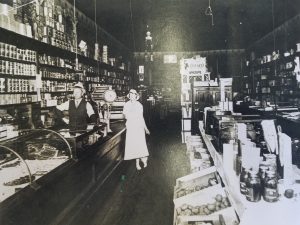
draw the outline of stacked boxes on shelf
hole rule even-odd
[[[38,32],[42,37],[41,41],[63,49],[69,50],[69,51],[73,50],[73,45],[74,41],[69,41],[65,32],[65,19],[66,15],[64,15],[62,6],[52,0],[43,2],[42,6],[35,8],[39,19],[40,26],[38,27],[39,31]],[[40,37],[35,37],[38,38],[40,41]]]
[[[15,7],[13,7],[9,5],[0,3],[0,13],[1,11],[0,18],[0,27],[2,27],[6,29],[20,34],[25,36],[32,37],[32,30],[31,26],[27,23],[23,23],[22,19],[18,19],[22,17],[21,15],[19,16],[18,14],[21,14],[20,11],[15,8],[19,5],[15,5]]]

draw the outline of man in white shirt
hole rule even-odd
[[[87,121],[89,117],[94,122],[96,117],[94,111],[90,103],[85,101],[83,98],[85,91],[83,86],[82,83],[78,83],[74,85],[74,90],[73,94],[74,96],[74,100],[69,100],[65,102],[58,106],[57,107],[58,110],[63,111],[67,110],[69,113],[69,127],[70,131],[82,131],[86,130],[87,126]]]

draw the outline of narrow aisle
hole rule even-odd
[[[174,115],[168,122],[166,127],[164,124],[159,124],[151,129],[151,136],[148,138],[150,155],[149,160],[148,167],[139,171],[136,170],[134,161],[124,161],[114,173],[109,181],[95,193],[87,203],[83,205],[80,214],[73,218],[72,225],[169,225],[173,224],[173,214],[174,210],[173,199],[173,194],[176,177],[177,178],[188,174],[188,160],[185,152],[185,145],[181,143],[180,122],[180,117]]]

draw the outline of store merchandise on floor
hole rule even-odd
[[[147,168],[138,171],[135,166],[135,160],[123,161],[110,177],[107,182],[96,191],[90,195],[89,199],[82,203],[76,206],[72,216],[60,224],[81,225],[101,225],[129,225],[140,224],[144,225],[165,224],[172,224],[174,212],[173,197],[176,178],[188,174],[188,159],[184,150],[185,145],[181,143],[180,122],[180,115],[175,114],[168,117],[166,123],[160,123],[150,126],[151,136],[147,137],[150,156]]]

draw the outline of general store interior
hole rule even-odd
[[[231,0],[81,0],[0,0],[0,224],[19,225],[61,224],[78,225],[223,225],[298,224],[300,217],[297,212],[300,205],[300,131],[300,0],[253,0],[249,1]],[[149,152],[148,165],[137,170],[135,160],[124,160],[127,130],[123,109],[126,103],[131,101],[128,93],[133,89],[137,91],[143,110],[144,120],[151,134],[145,136]],[[97,120],[87,119],[87,129],[73,131],[68,124],[71,116],[68,110],[60,111],[57,106],[75,100],[74,91],[79,83],[82,87],[84,101],[91,103]]]

